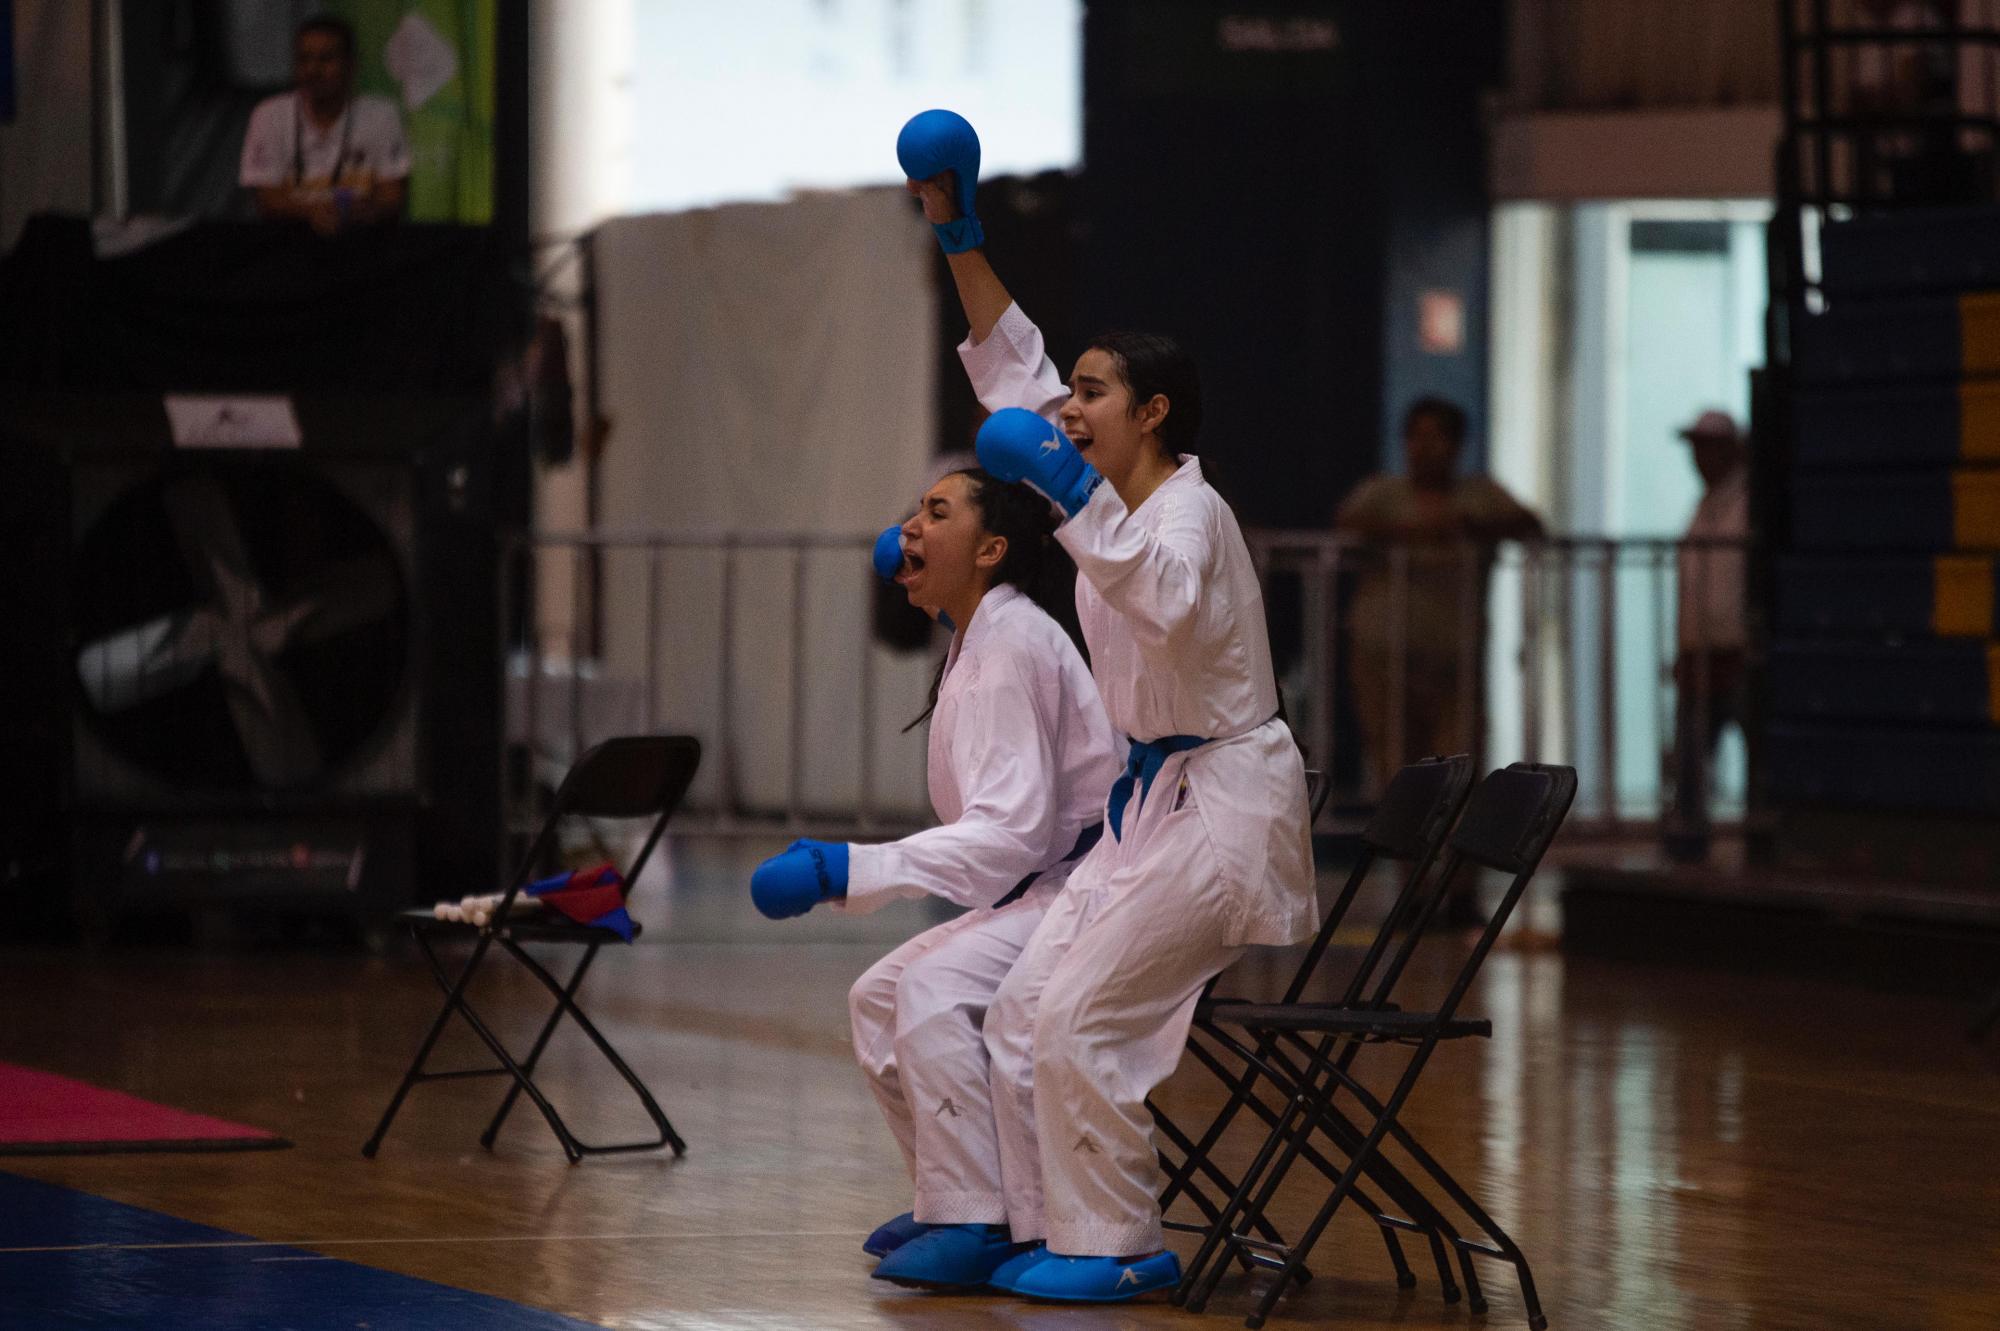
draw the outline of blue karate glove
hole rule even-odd
[[[893,582],[896,574],[900,570],[904,557],[901,534],[901,524],[894,524],[885,529],[877,538],[874,544],[871,557],[873,569],[877,576],[886,582]]]
[[[1088,464],[1066,436],[1045,419],[1023,408],[1009,407],[994,412],[981,426],[976,436],[976,453],[982,467],[1004,480],[1026,482],[1073,517],[1081,510],[1102,480],[1101,474]]]
[[[932,224],[945,254],[960,253],[983,246],[985,236],[973,208],[980,160],[979,139],[969,122],[952,111],[938,109],[921,112],[906,123],[897,138],[897,158],[908,179],[924,182],[948,170],[956,174],[956,201],[962,217],[949,222]]]
[[[850,849],[847,844],[799,838],[786,851],[763,862],[753,873],[751,889],[754,904],[766,918],[781,919],[805,914],[822,901],[846,897]]]
[[[898,524],[885,529],[876,540],[871,556],[872,566],[876,574],[886,582],[893,583],[904,559],[901,536],[902,526]],[[954,630],[955,626],[948,614],[940,610],[937,614],[937,621],[949,630]]]

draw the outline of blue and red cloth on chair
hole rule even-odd
[[[522,889],[525,893],[580,924],[612,930],[629,943],[636,933],[634,922],[625,909],[624,880],[613,864],[605,863],[593,867],[556,875],[529,883]]]

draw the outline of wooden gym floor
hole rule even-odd
[[[375,1161],[358,1151],[438,1001],[417,957],[308,946],[0,950],[0,1057],[277,1131],[298,1143],[288,1152],[3,1159],[1,1170],[264,1240],[507,1299],[610,1328],[794,1329],[1240,1326],[1248,1301],[1234,1274],[1199,1318],[1156,1300],[1110,1309],[1072,1309],[991,1297],[938,1297],[873,1283],[858,1241],[876,1223],[908,1207],[907,1179],[846,1046],[845,988],[872,958],[931,918],[919,903],[858,919],[761,920],[747,907],[747,869],[768,847],[691,843],[674,849],[671,885],[650,884],[634,904],[650,933],[640,946],[603,955],[583,997],[691,1144],[689,1154],[600,1157],[571,1168],[530,1106],[520,1108],[492,1154],[475,1144],[497,1082],[419,1087]],[[1524,1246],[1555,1328],[1982,1328],[2000,1327],[2000,1049],[1963,1043],[1964,1006],[1813,983],[1570,959],[1554,948],[1555,910],[1540,899],[1488,963],[1468,1008],[1493,1018],[1495,1039],[1440,1052],[1417,1093],[1408,1121]],[[1373,1228],[1343,1214],[1318,1248],[1314,1282],[1281,1306],[1271,1326],[1460,1327],[1481,1321],[1444,1304],[1416,1246],[1417,1289],[1396,1291]],[[588,1137],[643,1127],[612,1074],[572,1035],[550,1051],[545,1081]],[[543,1009],[525,976],[494,966],[485,1008],[530,1023]],[[1506,1267],[1484,1263],[1491,1328],[1524,1326],[1519,1295]],[[1191,1064],[1164,1097],[1187,1120],[1219,1097]],[[1237,991],[1281,983],[1287,960],[1253,955]],[[183,1307],[133,1325],[202,1326],[199,1309]],[[1301,1189],[1278,1215],[1293,1222],[1314,1199]]]

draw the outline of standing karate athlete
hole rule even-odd
[[[1069,560],[1050,538],[1054,518],[1044,498],[1027,488],[971,469],[948,474],[927,492],[916,516],[878,539],[875,565],[916,603],[958,625],[933,694],[927,755],[927,785],[940,826],[883,846],[803,841],[760,866],[751,880],[755,903],[774,919],[799,914],[830,898],[863,912],[900,897],[938,896],[970,909],[900,946],[866,972],[849,993],[854,1048],[915,1180],[915,1208],[878,1228],[863,1247],[883,1259],[874,1275],[900,1284],[951,1289],[981,1288],[999,1264],[1023,1250],[1007,1230],[1016,1205],[1004,1186],[982,1026],[988,1005],[1078,860],[1100,835],[1103,800],[1118,771],[1118,743],[1079,651],[1038,601],[1070,596]]]
[[[1309,937],[1316,919],[1303,764],[1279,706],[1259,585],[1236,519],[1190,455],[1201,413],[1193,359],[1169,337],[1119,333],[1095,339],[1076,362],[1067,388],[1044,353],[1041,337],[988,265],[972,200],[979,153],[970,125],[948,111],[916,116],[898,138],[898,158],[940,239],[972,330],[960,353],[979,398],[992,412],[976,443],[985,469],[1035,486],[1061,510],[1056,538],[1078,564],[1077,607],[1099,691],[1113,724],[1130,739],[1127,766],[1108,798],[1105,835],[1077,867],[999,991],[985,1023],[1013,1238],[1047,1241],[996,1269],[992,1285],[1036,1298],[1114,1302],[1179,1282],[1179,1260],[1165,1248],[1157,1197],[1163,1184],[1144,1100],[1178,1065],[1199,991],[1250,944],[1289,944]],[[1031,1174],[1040,1181],[1039,1207],[1020,1200]]]

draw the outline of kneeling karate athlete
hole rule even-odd
[[[918,514],[877,541],[876,568],[904,587],[910,600],[957,626],[931,701],[927,767],[929,795],[941,826],[883,846],[802,840],[756,869],[751,887],[757,907],[773,919],[799,914],[830,898],[863,912],[898,898],[934,894],[969,910],[900,946],[866,972],[850,991],[854,1048],[915,1180],[915,1208],[878,1228],[863,1246],[883,1259],[874,1275],[901,1284],[945,1288],[980,1288],[999,1264],[1022,1250],[1007,1229],[1016,1203],[1003,1177],[982,1027],[988,1005],[1079,858],[1100,834],[1103,800],[1118,771],[1117,742],[1078,648],[1034,596],[1070,596],[1069,560],[1050,538],[1054,517],[1044,497],[970,469],[946,475],[925,494]]]
[[[985,258],[969,182],[977,173],[977,140],[962,118],[935,110],[913,118],[898,140],[898,157],[942,244],[972,331],[959,352],[981,401],[995,413],[980,430],[976,449],[986,470],[1033,485],[1061,509],[1056,538],[1077,562],[1076,607],[1109,719],[1131,740],[1125,769],[1107,800],[1105,836],[1078,865],[994,999],[985,1026],[1013,1238],[1047,1241],[996,1269],[991,1284],[1032,1297],[1090,1302],[1119,1300],[1179,1283],[1179,1260],[1166,1249],[1156,1198],[1162,1187],[1145,1099],[1177,1066],[1201,988],[1252,944],[1291,944],[1312,934],[1316,912],[1302,759],[1279,710],[1259,583],[1236,519],[1191,455],[1201,411],[1193,359],[1169,337],[1119,333],[1096,339],[1076,362],[1068,386],[1044,354],[1040,333],[1012,300]],[[1029,1176],[1040,1178],[1041,1196],[1021,1196]],[[1035,1141],[1033,1156],[1011,1148]]]

